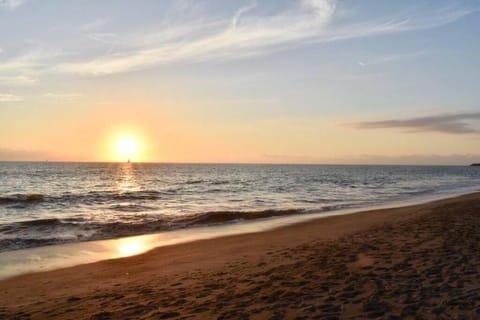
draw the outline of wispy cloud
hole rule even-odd
[[[433,28],[453,22],[474,12],[478,8],[467,8],[460,6],[441,7],[436,9],[399,17],[356,22],[342,22],[336,23],[335,16],[338,4],[336,0],[306,0],[297,2],[292,6],[287,6],[273,14],[265,14],[260,4],[253,4],[242,7],[235,11],[230,18],[216,19],[203,18],[175,21],[163,26],[163,31],[134,38],[150,39],[138,47],[133,47],[86,60],[61,64],[57,69],[64,72],[83,74],[110,74],[143,69],[153,66],[181,61],[195,61],[217,59],[237,59],[254,55],[268,54],[273,51],[306,43],[334,41],[404,32],[415,30]],[[111,34],[98,34],[91,37],[97,40],[111,40]],[[391,61],[407,58],[401,55],[385,58]],[[123,36],[121,41],[128,43],[128,36]],[[138,39],[132,42],[138,44]]]
[[[0,71],[8,71],[23,70],[28,69],[30,70],[38,68],[45,67],[48,65],[48,61],[60,55],[60,52],[46,49],[38,47],[31,50],[23,54],[2,60],[0,60]]]
[[[12,94],[1,94],[0,92],[0,103],[3,102],[18,102],[23,101],[23,98],[19,96]]]
[[[262,155],[260,162],[277,163],[309,163],[332,164],[370,164],[393,165],[466,165],[478,162],[480,158],[480,154],[412,154],[392,156],[369,154],[361,154],[363,155],[354,154],[346,156],[330,157],[319,157],[304,155],[294,156],[290,155],[272,154]]]
[[[80,30],[89,32],[100,28],[107,24],[107,19],[101,18],[97,18],[97,19],[90,21],[86,23],[80,27]]]
[[[209,16],[204,10],[200,10],[201,2],[195,2],[195,10],[187,10],[181,6],[175,6],[154,31],[134,31],[126,33],[103,31],[106,19],[96,19],[79,27],[85,36],[97,42],[97,48],[88,52],[78,51],[77,57],[90,56],[76,60],[59,59],[58,52],[50,52],[40,47],[15,57],[0,59],[0,71],[3,77],[16,78],[21,85],[32,84],[36,81],[22,81],[22,79],[35,79],[37,73],[45,71],[91,75],[113,74],[145,69],[154,66],[185,61],[198,61],[239,59],[256,55],[264,55],[279,50],[305,44],[345,40],[354,38],[376,36],[437,27],[453,22],[470,14],[479,9],[459,5],[428,10],[396,17],[385,17],[381,19],[337,19],[338,7],[342,4],[335,0],[300,0],[287,5],[270,10],[265,3],[252,3],[231,12],[230,16]],[[424,54],[424,52],[394,54],[373,61],[363,60],[357,63],[361,66],[413,58]],[[3,6],[15,6],[23,1],[0,0]]]
[[[153,48],[116,53],[98,58],[85,62],[71,63],[60,66],[60,70],[84,74],[107,74],[135,70],[158,64],[167,63],[189,59],[194,60],[201,60],[215,58],[236,58],[263,53],[270,49],[312,37],[322,31],[332,17],[335,10],[335,2],[330,0],[310,0],[301,2],[296,7],[275,15],[265,16],[249,14],[256,8],[252,5],[237,10],[232,18],[215,23],[209,21],[199,26],[192,36],[193,30],[184,29],[184,34],[175,31],[171,32],[178,37]],[[221,25],[222,29],[209,30],[212,25]]]
[[[21,55],[16,56],[4,59],[0,59],[0,85],[5,86],[27,86],[36,83],[38,74],[50,68],[50,66],[54,59],[60,56],[60,52],[48,50],[41,48],[35,48]]]
[[[480,154],[412,154],[392,156],[369,154],[363,155],[352,155],[348,157],[336,158],[333,163],[377,164],[388,165],[394,164],[401,165],[467,165],[478,162],[480,158]]]
[[[419,51],[409,52],[397,53],[376,57],[369,59],[365,59],[357,62],[359,66],[364,67],[371,65],[375,65],[387,63],[391,63],[403,61],[409,61],[426,55],[429,53],[425,50],[421,50]]]
[[[471,113],[463,113],[444,115],[428,116],[396,120],[370,121],[354,123],[350,125],[358,129],[402,129],[406,132],[410,133],[419,132],[437,132],[449,134],[457,134],[480,133],[480,130],[472,125],[472,121],[476,120],[480,120],[480,112],[473,112]]]
[[[31,150],[11,149],[7,148],[0,148],[0,161],[43,161],[52,157],[48,152],[43,151]]]
[[[44,94],[44,97],[51,99],[60,100],[74,100],[79,98],[83,96],[82,95],[78,93],[48,93]]]
[[[20,87],[33,85],[37,82],[36,78],[30,75],[24,75],[0,76],[0,85],[3,86],[16,87],[20,86]]]
[[[87,35],[87,37],[93,40],[94,40],[105,43],[113,43],[118,42],[119,38],[119,37],[117,34],[113,33],[91,33]]]
[[[385,35],[412,31],[429,29],[438,27],[452,23],[480,10],[479,6],[468,7],[454,4],[453,5],[427,10],[422,10],[401,16],[387,18],[375,19],[370,20],[344,24],[331,29],[327,37],[320,37],[316,41],[327,41],[342,40],[358,38]]]
[[[415,59],[415,58],[423,56],[427,54],[428,52],[424,50],[420,50],[420,51],[411,52],[394,54],[386,56],[380,57],[374,60],[373,63],[385,63],[398,61],[405,60]]]
[[[0,7],[6,7],[12,9],[18,7],[26,2],[26,0],[0,0]]]

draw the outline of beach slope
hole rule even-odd
[[[321,219],[265,232],[212,239],[158,248],[142,255],[15,277],[0,282],[0,319],[162,319],[179,317],[212,319],[323,318],[328,319],[382,318],[397,319],[419,318],[426,319],[451,318],[474,319],[480,316],[480,203],[479,193],[408,207],[370,211]]]

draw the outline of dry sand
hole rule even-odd
[[[41,273],[20,276],[0,282],[0,319],[164,319],[168,318],[235,319],[306,319],[356,319],[360,318],[403,319],[480,319],[480,193],[403,208],[379,210],[327,218],[266,232],[206,240],[160,248],[141,255]]]

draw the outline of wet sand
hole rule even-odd
[[[333,319],[383,318],[388,319],[480,319],[480,193],[408,207],[370,211],[348,215],[331,217],[260,233],[232,236],[158,248],[142,255],[15,277],[0,282],[0,319],[165,319],[169,318],[234,319],[299,319],[310,318]]]

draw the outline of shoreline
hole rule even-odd
[[[44,246],[3,252],[0,253],[0,281],[9,278],[25,274],[54,270],[113,259],[123,258],[145,253],[157,248],[210,239],[247,234],[264,232],[326,218],[338,216],[359,214],[365,212],[414,206],[458,197],[471,194],[473,188],[465,190],[440,194],[431,194],[413,197],[408,200],[396,200],[377,205],[315,212],[282,216],[276,216],[242,221],[172,230],[155,233],[100,240],[68,243]]]
[[[0,315],[7,319],[24,316],[34,319],[51,318],[63,319],[74,318],[100,319],[190,317],[213,317],[240,318],[248,314],[261,318],[280,317],[284,318],[329,316],[347,319],[358,317],[372,318],[390,315],[405,318],[420,314],[427,318],[463,316],[469,318],[474,317],[480,295],[479,260],[476,253],[480,244],[476,231],[480,223],[480,192],[467,195],[404,207],[360,212],[354,214],[333,216],[262,232],[228,236],[156,248],[143,254],[50,271],[22,275],[0,281]]]

